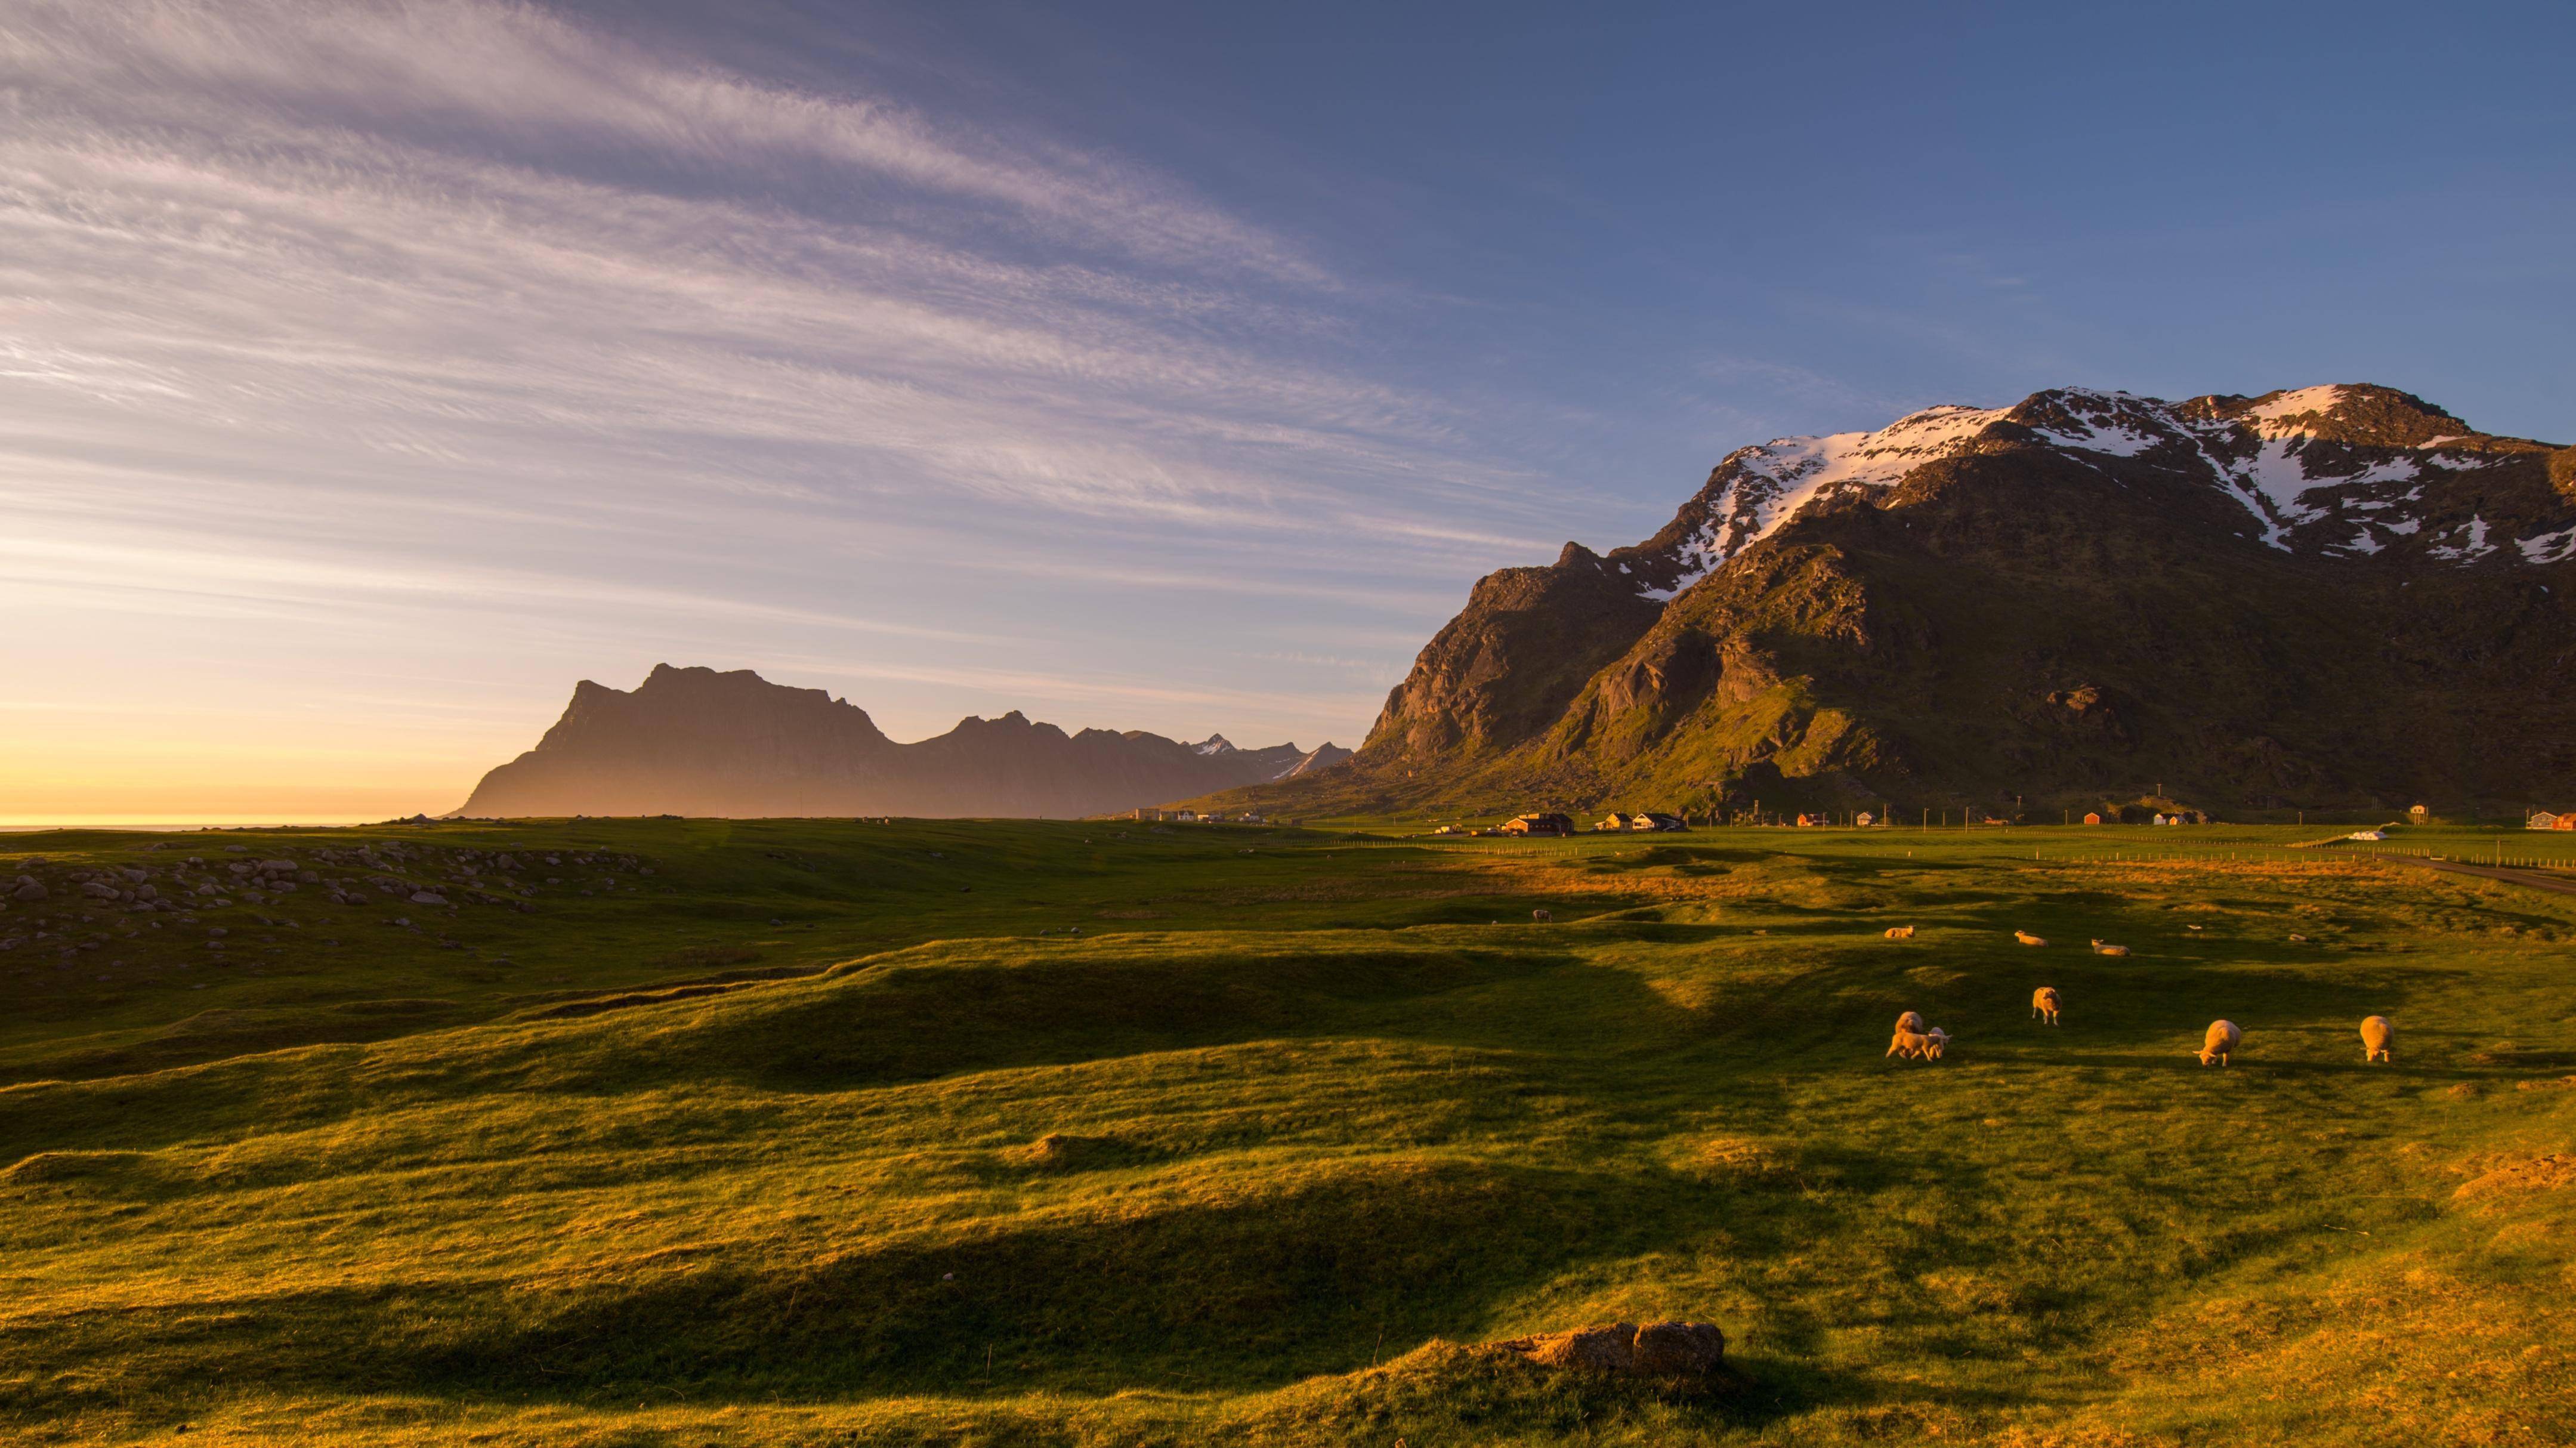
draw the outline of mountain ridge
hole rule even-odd
[[[970,715],[944,734],[907,744],[891,740],[862,708],[822,691],[772,683],[751,670],[720,671],[664,663],[631,692],[579,680],[565,711],[534,748],[488,772],[456,814],[479,817],[589,815],[1018,817],[1090,815],[1286,776],[1305,769],[1336,746],[1304,751],[1292,743],[1246,750],[1215,736],[1194,746],[1141,731],[1066,730],[1013,710],[993,720]]]

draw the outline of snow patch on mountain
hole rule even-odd
[[[1192,746],[1193,752],[1202,755],[1214,755],[1235,752],[1236,747],[1221,734],[1215,734],[1207,740]]]
[[[2493,551],[2495,546],[2488,539],[2488,525],[2482,516],[2474,515],[2464,527],[2455,525],[2446,535],[2446,541],[2432,545],[2426,550],[2431,555],[2450,560],[2471,560]],[[2458,542],[2447,541],[2454,538],[2463,540]]]
[[[2345,388],[2338,384],[2289,390],[2251,408],[2244,415],[2258,434],[2267,438],[2302,435],[2303,430],[2292,425],[2292,420],[2300,417],[2329,414],[2344,401]]]
[[[2005,415],[2005,409],[1978,409],[1950,403],[1912,413],[1878,431],[1782,438],[1736,451],[1721,466],[1721,472],[1733,472],[1732,480],[1712,503],[1709,520],[1676,547],[1679,575],[1671,587],[1642,587],[1641,596],[1659,601],[1671,598],[1750,545],[1771,534],[1815,500],[1852,487],[1893,485],[1916,468],[1955,452]]]
[[[2564,530],[2518,541],[2517,546],[2527,562],[2540,563],[2563,561],[2576,552],[2576,526]]]

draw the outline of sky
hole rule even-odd
[[[2486,430],[2576,442],[2576,6],[2271,6],[871,4],[800,0],[0,0],[0,822],[330,820],[453,809],[484,770],[533,745],[582,677],[629,689],[657,662],[745,669],[850,698],[898,740],[931,736],[971,713],[1267,744],[1357,743],[1416,652],[1487,571],[1650,535],[1733,447],[2074,384],[2170,397],[2370,381],[2418,392]]]

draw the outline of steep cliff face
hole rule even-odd
[[[2005,812],[2152,793],[2235,809],[2569,798],[2576,790],[2575,450],[2480,433],[2442,409],[2394,389],[2348,386],[2172,402],[2079,390],[2047,391],[2004,409],[1930,408],[1873,433],[1779,440],[1732,453],[1656,537],[1598,558],[1572,545],[1554,567],[1496,573],[1424,653],[1353,766],[1326,779],[1235,796],[1293,812],[1423,808],[1487,813],[1526,805],[1963,804]]]
[[[581,681],[567,710],[533,750],[489,772],[459,813],[475,816],[672,814],[733,817],[852,815],[1067,817],[1105,812],[1280,777],[1312,756],[1291,744],[1243,751],[1218,738],[1196,746],[1145,733],[1088,729],[1072,734],[1013,712],[997,719],[968,718],[946,734],[908,745],[892,741],[857,707],[819,691],[774,685],[751,672],[665,666],[629,693]]]
[[[1363,768],[1402,768],[1418,762],[1446,764],[1511,750],[1547,730],[1589,678],[1656,622],[1661,606],[1639,594],[1637,581],[1578,544],[1570,543],[1552,566],[1501,570],[1478,582],[1466,607],[1424,648],[1407,679],[1395,689],[1359,753]]]

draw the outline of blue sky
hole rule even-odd
[[[2064,383],[2174,396],[2365,380],[2416,390],[2488,429],[2574,441],[2576,9],[2556,7],[1628,7],[502,3],[498,0],[0,0],[0,616],[0,817],[319,818],[444,807],[548,724],[579,676],[630,687],[655,661],[713,663],[848,695],[900,739],[1013,708],[1069,725],[1354,744],[1415,651],[1486,570],[1651,533],[1729,448],[1779,435],[1869,428],[1936,401],[1993,405]]]

